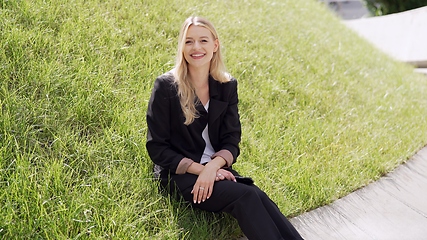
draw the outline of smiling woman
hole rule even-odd
[[[210,66],[210,61],[212,58],[214,53],[218,50],[219,42],[207,28],[199,26],[191,26],[188,28],[187,35],[185,41],[185,45],[183,54],[186,61],[187,61],[190,72],[197,71],[204,71],[208,70]]]
[[[238,109],[237,81],[226,72],[220,53],[220,42],[217,34],[211,23],[203,18],[191,17],[185,21],[180,33],[176,66],[173,70],[157,78],[154,85],[147,112],[148,137],[146,145],[149,155],[154,163],[163,187],[171,193],[177,192],[194,207],[211,212],[226,212],[236,218],[244,234],[250,239],[303,239],[271,199],[252,182],[237,181],[239,175],[232,167],[240,153],[239,145],[241,137],[241,128]]]

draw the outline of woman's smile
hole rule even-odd
[[[209,67],[213,54],[217,51],[218,47],[218,41],[207,28],[198,26],[190,26],[188,29],[185,41],[185,45],[183,51],[184,57],[189,65],[192,67]]]
[[[191,56],[191,57],[195,59],[199,59],[203,58],[206,54],[202,53],[194,53],[189,55]]]

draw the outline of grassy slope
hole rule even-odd
[[[221,35],[229,71],[239,80],[240,108],[243,127],[242,154],[235,166],[242,174],[251,176],[278,204],[285,214],[291,216],[330,202],[376,179],[406,159],[427,142],[427,103],[423,93],[427,92],[426,78],[412,73],[411,68],[391,60],[358,38],[315,1],[170,1],[64,1],[49,4],[39,1],[0,1],[0,107],[0,238],[85,238],[226,239],[226,236],[240,234],[236,222],[227,216],[195,212],[157,193],[155,184],[150,180],[151,164],[144,147],[145,131],[145,109],[154,77],[172,67],[176,38],[181,22],[189,15],[204,15],[216,24]]]

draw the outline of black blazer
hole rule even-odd
[[[234,79],[226,83],[221,83],[210,77],[209,80],[209,87],[210,101],[208,113],[200,103],[195,106],[200,115],[188,126],[184,124],[185,119],[182,111],[177,93],[177,88],[173,74],[169,72],[158,77],[155,81],[151,97],[148,106],[146,118],[148,129],[146,147],[150,157],[155,164],[160,166],[172,174],[175,174],[179,164],[183,159],[188,158],[196,162],[200,162],[205,146],[205,142],[202,137],[202,132],[208,122],[209,124],[209,135],[212,146],[217,153],[224,149],[230,152],[232,156],[229,165],[235,162],[238,156],[240,151],[238,146],[241,138],[241,128],[238,111],[237,81]]]

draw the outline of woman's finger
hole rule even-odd
[[[218,179],[223,180],[227,178],[219,171],[218,170],[217,177]]]
[[[203,203],[206,198],[206,193],[208,190],[207,188],[203,187],[199,187],[198,193],[197,202],[199,205],[202,201]]]
[[[222,180],[228,179],[229,178],[228,175],[232,173],[228,171],[223,169],[219,169],[217,173],[218,178]]]
[[[210,191],[210,187],[208,187],[203,191],[202,200],[200,201],[204,202],[207,198],[208,194]]]
[[[220,169],[220,171],[218,171],[218,174],[221,174],[223,178],[222,180],[226,179],[231,181],[235,181],[235,177],[234,176],[231,172],[224,169]]]
[[[230,179],[230,180],[236,182],[236,179],[234,175],[230,172],[230,176],[231,174]]]
[[[192,192],[191,192],[193,195],[193,202],[196,203],[197,203],[197,201],[199,194],[199,186],[196,184],[193,188]]]
[[[232,174],[228,171],[224,171],[224,175],[223,173],[224,179],[231,180],[231,175],[234,175]]]
[[[210,188],[209,186],[209,191],[207,193],[206,199],[209,199],[211,196],[213,192],[213,190],[214,184],[211,184]]]

